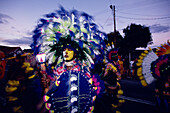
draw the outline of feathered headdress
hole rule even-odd
[[[112,57],[117,57],[118,55],[118,49],[114,47],[114,45],[112,41],[110,45],[110,43],[106,44],[105,53],[107,62],[111,62],[112,61]]]
[[[169,69],[169,63],[168,62],[170,59],[169,55],[170,53],[170,44],[168,40],[167,43],[167,44],[162,45],[159,47],[158,48],[156,53],[151,50],[153,49],[149,48],[148,52],[146,49],[139,57],[139,61],[138,59],[137,67],[138,65],[139,67],[137,71],[137,75],[139,76],[139,80],[140,79],[143,86],[147,86],[147,85],[152,83],[154,81],[155,77],[156,79],[161,77],[161,74],[160,74],[162,70],[164,71],[165,70]],[[161,70],[160,66],[167,64],[168,66],[165,66],[165,69],[162,69]]]
[[[154,61],[151,65],[152,65],[151,70],[153,75],[156,79],[163,78],[168,78],[168,77],[170,73],[170,54],[165,55],[159,56],[159,58]]]
[[[82,61],[85,61],[89,66],[94,63],[92,59],[97,58],[97,54],[95,53],[101,53],[101,55],[104,51],[103,48],[105,48],[105,44],[104,40],[107,36],[106,34],[100,31],[99,31],[97,26],[93,21],[93,20],[92,16],[88,15],[89,14],[83,12],[79,12],[76,10],[68,11],[66,10],[61,6],[59,10],[56,10],[56,12],[48,14],[45,15],[45,18],[41,18],[35,30],[34,29],[33,42],[31,45],[32,49],[34,50],[34,54],[44,53],[46,54],[46,58],[49,64],[50,64],[54,63],[57,59],[57,61],[61,61],[62,57],[62,49],[67,46],[69,47],[73,47],[77,53],[78,59]]]
[[[141,54],[139,57],[138,61],[137,66],[139,66],[138,70],[137,71],[137,75],[139,76],[139,80],[140,79],[143,86],[147,86],[147,85],[152,83],[154,81],[154,77],[152,76],[151,72],[150,68],[151,70],[151,63],[157,59],[158,57],[152,50],[150,47],[148,51],[146,50],[142,53]]]
[[[159,47],[157,49],[157,53],[156,51],[157,56],[159,56],[163,55],[170,54],[170,43],[168,39],[167,43],[163,44]]]

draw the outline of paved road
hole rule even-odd
[[[157,110],[155,100],[155,95],[154,88],[155,90],[154,84],[155,83],[153,83],[146,87],[143,87],[140,82],[141,81],[135,80],[121,80],[120,82],[122,89],[124,92],[124,93],[120,98],[126,99],[125,100],[125,102],[120,109],[121,113],[158,113]]]

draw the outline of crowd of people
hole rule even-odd
[[[36,57],[32,54],[22,54],[18,53],[14,58],[3,59],[6,63],[3,78],[1,78],[1,104],[0,109],[6,113],[10,113],[14,112],[21,113],[39,113],[47,112],[51,106],[53,110],[57,109],[57,112],[63,112],[72,110],[76,112],[79,110],[84,110],[84,112],[93,111],[97,113],[107,111],[112,112],[116,112],[116,109],[125,101],[118,98],[118,95],[121,95],[123,93],[120,85],[118,81],[122,78],[119,70],[117,50],[111,50],[116,52],[107,59],[111,61],[107,65],[104,63],[100,65],[95,64],[93,69],[88,67],[86,64],[82,64],[77,56],[77,51],[70,46],[65,46],[67,47],[63,48],[64,61],[57,65],[52,65],[50,70],[47,63],[43,60],[43,55],[36,55],[41,57],[40,58]],[[70,104],[70,108],[66,98],[71,98],[70,101],[73,102],[79,99],[79,103],[75,104],[73,108]],[[103,104],[107,104],[107,106],[103,108]],[[72,81],[68,86],[68,83],[70,80]],[[78,92],[71,93],[72,90]],[[92,104],[94,100],[96,100],[95,104]],[[59,99],[61,101],[55,101]],[[93,109],[95,105],[96,109]],[[61,94],[62,96],[63,99],[61,99]],[[45,99],[42,101],[43,97]],[[75,89],[79,89],[78,91]],[[51,103],[55,102],[55,104]],[[98,74],[95,73],[98,72]],[[91,99],[88,98],[91,97]]]

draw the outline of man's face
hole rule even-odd
[[[66,48],[65,48],[63,52],[63,56],[65,61],[69,61],[73,59],[74,55],[74,51],[72,49]]]
[[[116,61],[118,60],[118,56],[116,52],[116,54],[114,53],[112,53],[111,56],[111,60]]]
[[[118,59],[118,54],[113,51],[111,51],[108,56],[109,59],[115,61],[119,60]]]

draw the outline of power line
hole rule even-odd
[[[109,19],[112,14],[111,13],[103,25],[104,27],[105,25]]]
[[[166,19],[170,19],[170,15],[169,17],[163,17],[151,18],[140,18],[128,17],[122,16],[118,16],[116,17],[128,19],[139,20],[157,20]]]
[[[161,4],[166,2],[166,3],[169,1],[165,0],[155,1],[141,0],[143,1],[138,1],[130,3],[129,1],[127,4],[122,5],[118,6],[121,7],[125,9],[127,11],[128,10],[134,9],[138,8],[136,9],[147,7],[151,7],[152,6]]]
[[[139,15],[139,16],[167,16],[167,15],[142,15],[143,14],[127,13],[127,12],[122,12],[117,10],[115,11],[119,13],[122,13],[122,14],[128,14],[128,15]],[[168,16],[169,16],[169,15]]]

